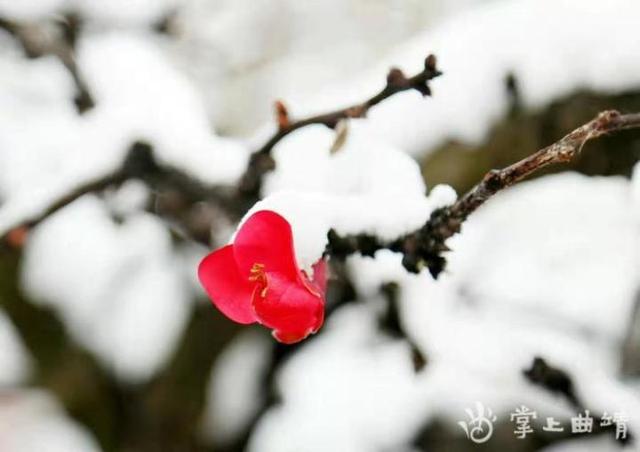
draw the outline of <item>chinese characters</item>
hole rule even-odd
[[[553,434],[568,431],[576,435],[594,433],[594,424],[601,428],[609,428],[615,426],[615,440],[626,440],[628,433],[627,423],[629,419],[623,412],[615,412],[611,414],[605,411],[597,422],[588,410],[578,413],[567,421],[558,420],[553,417],[539,417],[537,412],[524,405],[519,405],[509,415],[509,419],[514,425],[513,433],[517,439],[524,439],[529,435],[534,434],[536,430],[535,420],[542,425],[541,431]],[[465,412],[470,420],[457,422],[470,440],[478,444],[486,442],[490,439],[493,433],[494,425],[498,418],[493,413],[491,409],[486,407],[481,402],[476,402],[474,410],[467,408]]]

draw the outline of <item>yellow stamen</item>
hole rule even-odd
[[[268,279],[265,270],[265,265],[258,263],[254,263],[250,271],[249,281],[255,282],[259,285],[265,286],[261,289],[260,294],[261,298],[265,298],[268,292]]]

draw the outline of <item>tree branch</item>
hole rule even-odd
[[[493,170],[486,174],[482,181],[451,205],[434,211],[425,225],[418,230],[390,243],[385,243],[370,235],[364,235],[341,237],[334,231],[330,231],[327,253],[337,257],[343,257],[358,252],[364,255],[371,255],[381,248],[403,253],[403,265],[408,271],[416,273],[426,266],[435,278],[444,270],[447,261],[440,255],[448,249],[444,241],[459,232],[466,218],[498,192],[513,185],[540,170],[552,164],[569,162],[578,155],[587,141],[618,131],[640,128],[640,113],[623,115],[616,111],[610,110],[599,113],[594,119],[573,131],[555,143],[503,169]]]
[[[26,236],[26,232],[54,213],[86,194],[100,192],[111,187],[118,186],[130,179],[140,179],[153,188],[168,188],[177,193],[192,204],[202,201],[212,201],[234,220],[238,220],[258,199],[263,176],[276,166],[270,154],[276,143],[291,132],[311,124],[322,124],[333,129],[342,119],[364,117],[370,108],[399,92],[414,89],[426,96],[431,94],[428,82],[442,73],[436,69],[436,57],[429,54],[421,72],[411,77],[406,77],[401,70],[394,68],[390,70],[385,88],[372,97],[357,105],[296,121],[291,123],[286,108],[281,102],[276,102],[276,114],[279,128],[276,134],[251,156],[248,166],[237,187],[207,186],[174,168],[161,165],[154,159],[152,149],[147,143],[135,142],[121,168],[96,180],[85,183],[54,202],[40,214],[17,225],[0,238],[0,245],[8,243],[20,245]],[[0,26],[18,39],[28,56],[33,58],[46,54],[56,54],[75,77],[78,87],[82,85],[73,60],[71,50],[76,39],[77,25],[65,27],[64,41],[68,44],[62,47],[56,41],[37,39],[36,28],[0,18]],[[196,241],[207,244],[210,239],[200,226],[198,231],[190,231],[189,235]],[[74,16],[69,17],[67,23],[75,24]]]
[[[616,111],[610,110],[599,113],[593,120],[570,133],[557,142],[503,169],[490,171],[477,186],[467,193],[448,209],[448,217],[463,221],[472,213],[498,191],[511,186],[547,166],[552,164],[569,162],[578,155],[587,141],[600,137],[608,133],[635,128],[640,128],[640,113],[623,115]]]
[[[98,193],[110,188],[119,186],[129,180],[140,180],[156,192],[170,192],[175,193],[191,207],[201,202],[210,201],[221,208],[231,219],[238,220],[245,213],[244,206],[237,203],[230,188],[205,184],[172,167],[160,164],[154,157],[152,147],[144,142],[135,142],[131,147],[125,159],[120,168],[99,178],[81,185],[53,202],[42,212],[15,225],[5,234],[0,236],[0,245],[6,244],[19,246],[26,236],[27,231],[39,224],[47,218],[86,194]],[[189,231],[189,235],[194,241],[209,245],[209,234],[211,223],[205,226],[206,232],[195,232],[196,228],[201,231],[203,227],[196,227]],[[185,225],[185,229],[190,229],[189,225]]]
[[[327,113],[322,114],[291,122],[287,110],[283,103],[279,101],[275,103],[276,116],[278,127],[276,133],[251,155],[247,169],[239,184],[239,191],[244,195],[257,199],[262,185],[262,180],[264,175],[275,168],[275,163],[271,155],[271,151],[278,142],[294,131],[312,124],[321,124],[333,129],[342,120],[352,118],[363,118],[371,108],[397,93],[413,89],[419,92],[424,96],[431,96],[431,91],[428,82],[442,74],[436,67],[436,59],[435,55],[430,55],[425,59],[423,71],[411,77],[406,77],[400,69],[392,68],[387,75],[386,86],[378,93],[361,103]]]
[[[74,101],[77,111],[82,114],[96,105],[84,79],[81,75],[75,60],[75,45],[80,27],[80,20],[77,15],[69,14],[61,21],[55,23],[58,29],[56,33],[49,33],[37,24],[16,22],[0,16],[0,28],[5,30],[18,41],[27,57],[32,59],[47,55],[52,55],[58,58],[73,79],[76,89],[76,94]]]

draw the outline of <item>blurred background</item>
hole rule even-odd
[[[640,294],[640,166],[640,132],[629,131],[589,143],[575,162],[549,170],[491,200],[468,220],[461,234],[451,239],[447,271],[436,281],[429,274],[409,275],[390,251],[332,263],[326,324],[318,334],[294,346],[278,345],[264,328],[235,325],[210,305],[196,279],[196,265],[209,250],[227,242],[239,220],[255,200],[279,191],[349,193],[360,190],[430,192],[438,184],[448,184],[460,194],[475,185],[488,170],[509,164],[553,142],[605,109],[640,113],[640,4],[633,0],[77,0],[0,0],[0,443],[0,452],[141,451],[403,452],[501,450],[550,452],[640,450]],[[348,125],[347,172],[332,170],[334,132],[320,125],[301,129],[275,146],[276,171],[268,175],[259,197],[224,204],[246,168],[249,156],[274,133],[273,101],[282,100],[294,119],[360,102],[382,89],[391,66],[414,75],[432,52],[444,74],[431,83],[432,98],[413,92],[398,93]],[[482,445],[472,441],[461,426],[478,401],[496,416],[492,438]],[[519,440],[510,414],[523,405],[537,412],[533,433]],[[615,414],[626,418],[627,441],[616,441],[616,430],[599,427],[602,419]],[[591,434],[571,433],[571,418],[588,409],[595,421]],[[549,416],[562,423],[564,432],[543,431]]]

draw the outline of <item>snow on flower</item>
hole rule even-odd
[[[298,266],[294,251],[291,226],[283,217],[273,211],[263,210],[255,213],[245,221],[236,234],[234,242],[211,253],[203,259],[199,266],[198,275],[201,282],[214,305],[231,320],[243,324],[259,323],[273,330],[273,335],[278,341],[289,344],[297,342],[318,331],[324,321],[324,296],[326,289],[326,261],[321,257],[314,266],[312,279]]]

